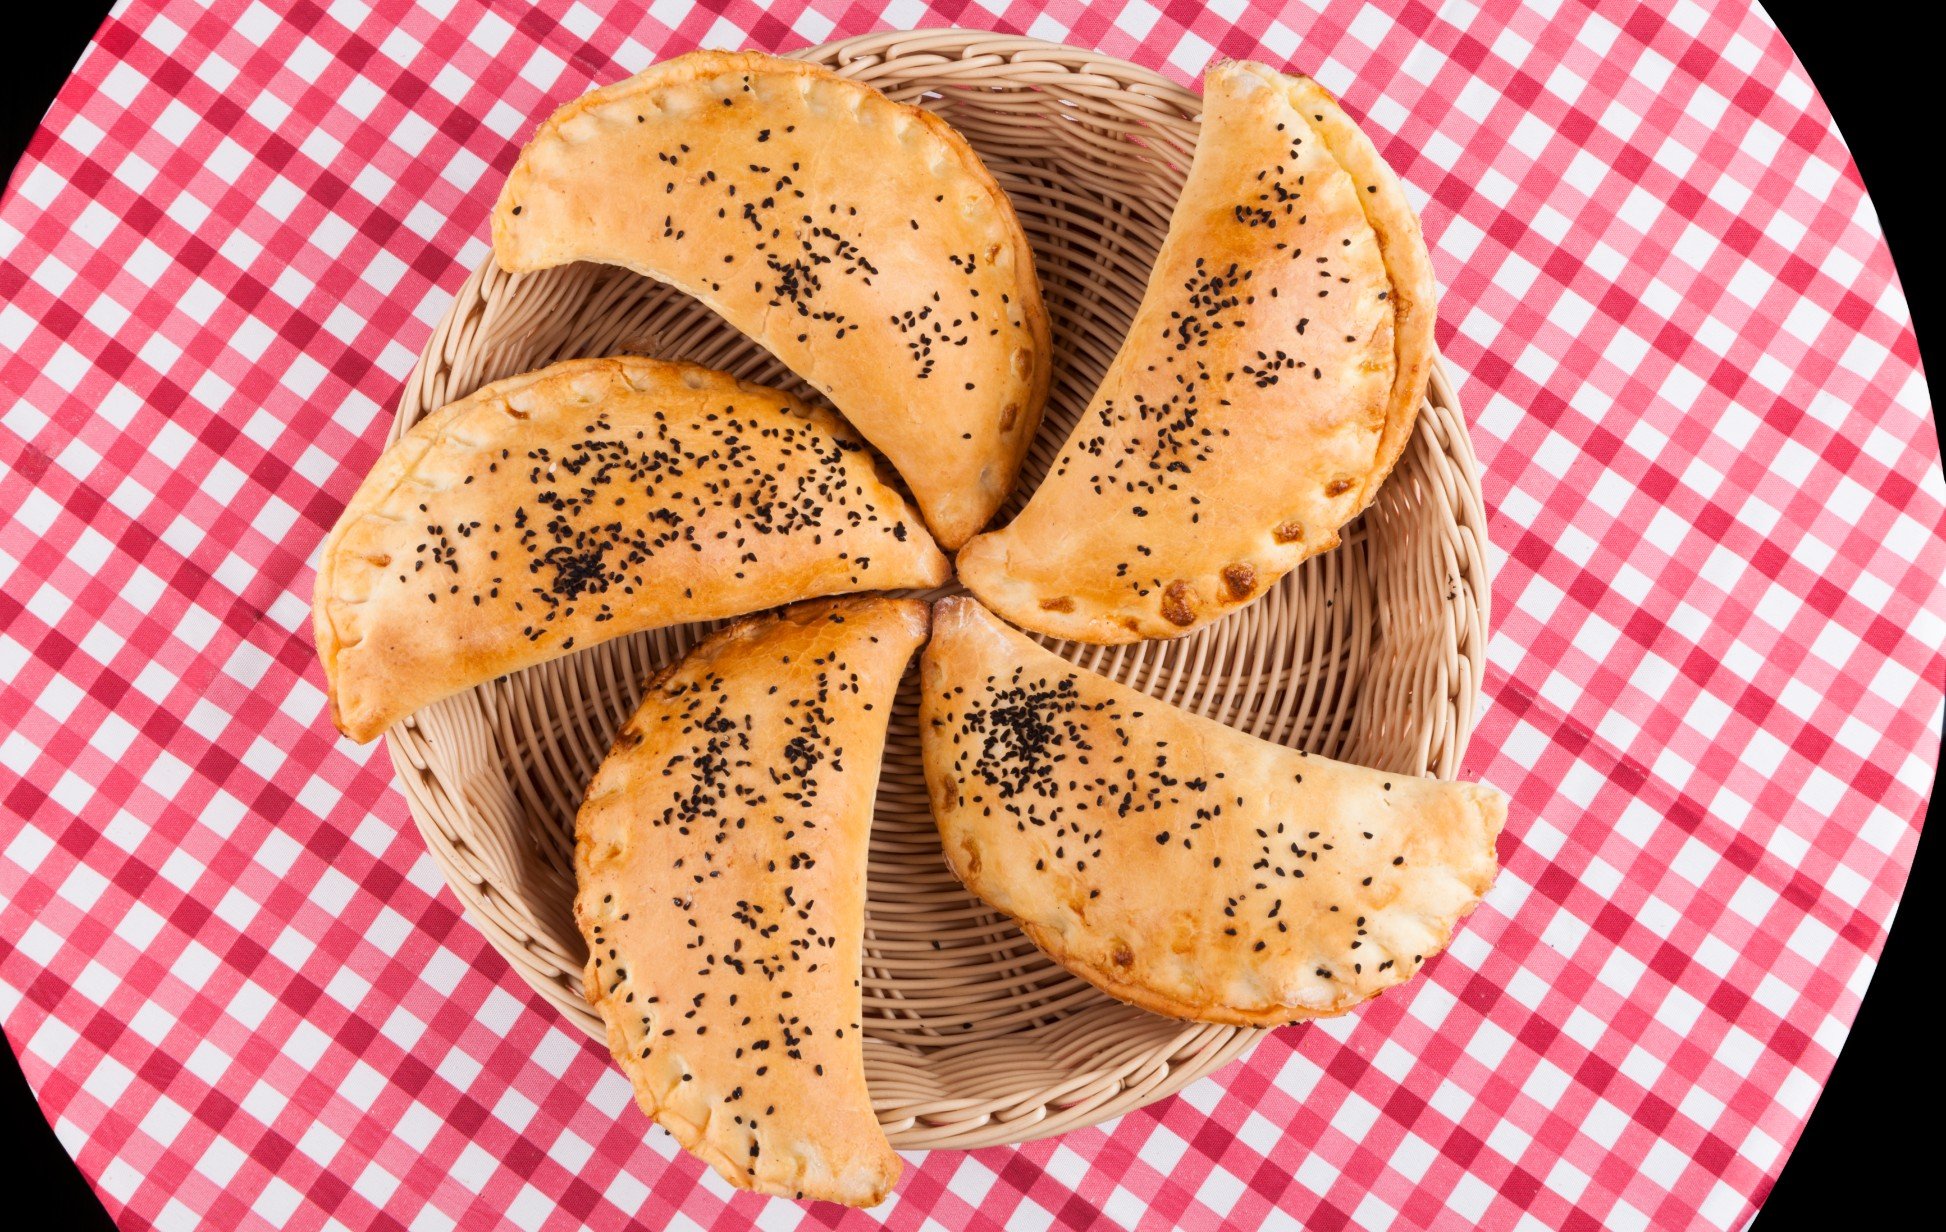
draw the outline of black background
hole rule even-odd
[[[1930,1019],[1923,951],[1939,936],[1940,910],[1927,891],[1936,888],[1936,841],[1922,842],[1903,905],[1858,1020],[1801,1140],[1753,1227],[1759,1232],[1838,1223],[1907,1205],[1918,1197],[1937,1163],[1933,1150],[1939,1090],[1938,1054],[1920,1034]],[[1905,6],[1774,2],[1765,6],[1805,65],[1837,121],[1872,196],[1905,287],[1922,350],[1935,341],[1941,311],[1936,167],[1927,151],[1939,150],[1942,115],[1935,48],[1896,16]],[[0,1192],[14,1215],[24,1197],[47,1204],[43,1226],[85,1232],[114,1227],[41,1115],[10,1050],[0,1047]],[[0,167],[12,168],[110,4],[69,0],[41,8],[44,36],[12,28],[14,52],[0,77]]]

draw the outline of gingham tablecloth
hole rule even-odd
[[[13,180],[0,220],[0,1017],[51,1122],[124,1228],[793,1228],[1369,1227],[1736,1228],[1783,1165],[1855,1016],[1909,867],[1941,732],[1945,486],[1909,317],[1870,204],[1826,109],[1782,38],[1751,5],[1322,3],[831,0],[675,2],[605,19],[585,4],[359,3],[133,2],[101,30]],[[1500,883],[1427,977],[1347,1018],[1275,1033],[1250,1060],[1117,1123],[1020,1148],[913,1155],[894,1202],[871,1216],[734,1195],[646,1123],[602,1050],[564,1025],[465,922],[411,825],[383,754],[333,737],[307,622],[315,549],[378,450],[401,379],[466,273],[485,256],[486,210],[522,138],[559,101],[696,45],[782,49],[877,28],[951,23],[1030,33],[1126,56],[1188,82],[1218,53],[1299,66],[1345,97],[1422,207],[1443,294],[1439,340],[1457,373],[1485,470],[1496,574],[1487,707],[1465,768],[1513,794]]]

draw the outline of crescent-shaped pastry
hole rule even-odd
[[[921,749],[932,802],[948,863],[972,892],[1016,920],[1031,939],[1062,965],[1114,997],[1171,1017],[1262,1027],[1341,1013],[1416,974],[1491,886],[1497,867],[1495,844],[1505,816],[1505,798],[1492,788],[1383,773],[1277,746],[1146,696],[1055,657],[966,597],[936,604],[933,637],[922,659]]]
[[[654,681],[596,776],[576,820],[576,917],[591,950],[584,985],[642,1108],[733,1185],[776,1195],[871,1206],[885,1198],[902,1167],[873,1113],[864,1077],[861,982],[868,839],[888,719],[905,664],[927,634],[927,607],[922,601],[858,597],[814,602],[737,623],[710,638]]]
[[[1246,62],[1219,65],[1206,76],[1202,134],[1183,190],[1130,331],[1089,406],[1026,508],[1004,529],[973,539],[958,553],[959,578],[985,602],[1017,625],[1063,638],[1103,644],[1180,636],[1253,599],[1306,558],[1337,545],[1339,529],[1369,503],[1406,444],[1427,383],[1433,351],[1434,287],[1419,224],[1397,180],[1365,137],[1317,83]]]
[[[424,418],[380,457],[323,545],[316,580],[313,627],[336,725],[363,742],[429,702],[582,647],[644,629],[740,614],[807,597],[866,589],[935,586],[950,570],[909,505],[876,474],[870,453],[837,417],[783,394],[692,365],[625,357],[569,361],[493,384]]]
[[[1050,333],[1029,245],[1008,199],[965,140],[940,118],[817,65],[755,53],[699,51],[673,59],[565,105],[541,126],[508,177],[491,219],[496,258],[511,273],[587,261],[623,266],[698,298],[823,393],[904,477],[935,536],[950,550],[979,530],[1007,496],[1038,425],[1050,378]]]

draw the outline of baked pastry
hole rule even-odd
[[[1341,1013],[1416,974],[1492,884],[1506,799],[1492,788],[1384,773],[1297,752],[1189,713],[1072,665],[1007,626],[968,597],[936,604],[933,636],[922,658],[920,732],[928,788],[947,860],[971,892],[1017,920],[1025,933],[1060,964],[1115,997],[1164,1015],[1219,1023],[1264,1026]]]
[[[856,597],[812,602],[738,622],[707,640],[652,682],[590,787],[576,822],[577,921],[590,946],[585,992],[606,1023],[609,1048],[628,1075],[642,1108],[732,1184],[766,1193],[871,1206],[885,1198],[902,1167],[874,1116],[864,1077],[860,984],[869,832],[888,719],[904,666],[927,633],[925,602]]]
[[[1030,247],[1007,197],[963,138],[940,118],[816,65],[749,52],[697,51],[569,102],[542,125],[509,176],[491,220],[496,259],[510,273],[587,260],[626,267],[694,296],[764,346],[825,396],[903,475],[937,540],[951,550],[981,528],[1011,491],[1020,462],[1037,429],[1049,382],[1051,343]]]
[[[1018,626],[1096,644],[1180,636],[1257,597],[1302,560],[1337,545],[1339,529],[1369,504],[1409,438],[1433,357],[1434,286],[1419,224],[1397,181],[1368,140],[1315,81],[1235,61],[1207,74],[1202,137],[1140,307],[1100,387],[1030,502],[1007,527],[970,541],[957,556],[960,579],[988,605]]]
[[[745,613],[802,598],[855,590],[939,585],[950,569],[911,508],[878,475],[862,443],[837,417],[785,395],[691,365],[625,357],[569,361],[487,386],[418,422],[378,460],[323,545],[316,581],[313,624],[335,724],[361,742],[432,701],[582,647],[643,629]]]

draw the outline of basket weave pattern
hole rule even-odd
[[[897,1147],[973,1147],[1019,1142],[1094,1123],[1159,1099],[1251,1050],[1261,1031],[1172,1021],[1115,1002],[1049,961],[1010,923],[968,895],[944,863],[921,776],[915,672],[909,672],[892,716],[872,833],[864,979],[867,1071],[876,1110]],[[1117,647],[1049,643],[1072,660],[1165,700],[1270,740],[1395,772],[1452,776],[1467,743],[1483,672],[1489,584],[1478,473],[1448,376],[1437,367],[1412,441],[1369,512],[1345,531],[1343,546],[1300,567],[1258,601],[1187,638]],[[1035,40],[955,30],[871,35],[797,53],[943,115],[971,141],[1012,199],[1033,245],[1054,329],[1056,370],[1045,422],[1004,519],[1031,493],[1102,377],[1138,304],[1195,144],[1201,100],[1148,70],[1094,53]],[[603,1027],[580,993],[585,948],[571,917],[573,819],[585,789],[647,677],[694,645],[712,626],[688,625],[617,639],[430,706],[387,736],[397,775],[430,850],[472,919],[528,982],[597,1039]],[[489,261],[464,284],[408,382],[391,435],[488,382],[567,358],[629,352],[689,360],[817,397],[763,350],[681,294],[623,270],[589,264],[509,277]]]

